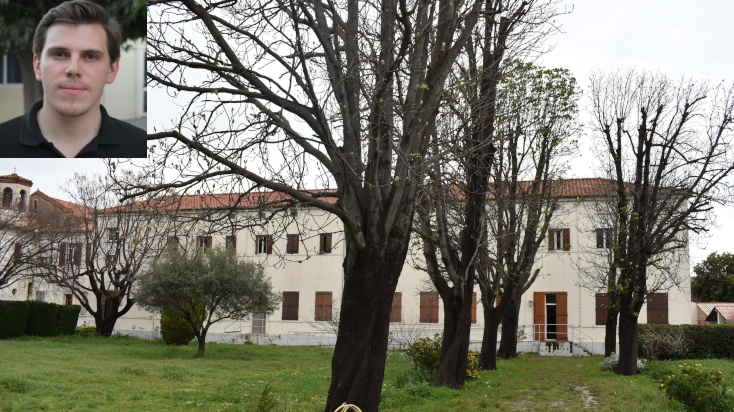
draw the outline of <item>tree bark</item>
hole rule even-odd
[[[455,389],[461,388],[465,384],[467,365],[467,360],[470,340],[471,324],[471,311],[474,276],[470,276],[464,288],[463,296],[455,296],[451,299],[444,299],[444,330],[439,364],[433,386],[444,386]],[[455,287],[451,290],[456,294],[460,294],[459,289]]]
[[[630,309],[625,310],[624,305],[619,315],[619,361],[616,373],[622,375],[637,375],[638,342],[638,336],[637,331],[638,319]]]
[[[206,335],[205,334],[201,334],[198,338],[198,350],[196,356],[198,358],[203,358],[205,355],[205,343],[206,343],[205,339]]]
[[[485,324],[481,351],[479,363],[479,370],[497,370],[497,361],[497,340],[499,321],[498,317],[493,315],[489,310],[484,310],[485,320]]]
[[[608,310],[608,315],[606,321],[605,344],[605,358],[610,356],[617,351],[616,345],[617,327],[617,323],[618,319],[619,311],[610,307]]]
[[[23,85],[24,107],[24,112],[27,113],[36,101],[43,99],[43,92],[42,83],[36,80],[33,64],[33,53],[20,53],[16,55],[18,62]]]
[[[107,320],[99,319],[95,316],[95,326],[96,324],[97,335],[105,337],[109,337],[112,335],[116,321],[116,318]]]
[[[408,234],[407,230],[389,241],[381,241],[366,245],[361,251],[349,250],[349,242],[347,242],[347,256],[344,263],[345,271],[345,278],[340,315],[340,324],[332,362],[332,379],[325,408],[325,412],[332,412],[344,403],[357,405],[363,412],[377,412],[380,400],[386,358],[390,319],[395,288],[404,263],[408,247]]]
[[[500,344],[498,352],[498,356],[504,359],[517,358],[517,335],[519,320],[520,304],[521,300],[517,299],[513,299],[502,320],[502,328]]]

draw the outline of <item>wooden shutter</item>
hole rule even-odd
[[[651,323],[668,324],[668,304],[667,293],[659,294],[661,293],[653,293],[648,296],[647,303],[647,323]]]
[[[420,323],[438,323],[438,308],[439,306],[438,301],[439,297],[438,292],[420,292]]]
[[[429,309],[429,297],[428,292],[420,292],[420,308],[419,321],[422,323],[429,323],[429,317],[428,313]]]
[[[20,263],[21,257],[21,244],[19,243],[15,243],[14,247],[13,260],[14,263]]]
[[[73,261],[74,259],[73,264],[77,266],[81,265],[81,258],[82,252],[80,243],[76,243],[72,245],[74,249]]]
[[[298,320],[299,296],[299,292],[283,292],[283,298],[282,320]]]
[[[596,293],[596,325],[606,325],[606,321],[608,316],[608,295],[605,293]]]
[[[236,252],[236,242],[237,236],[235,235],[230,235],[226,237],[226,247],[229,249],[235,250]]]
[[[439,315],[438,316],[439,304],[439,292],[431,292],[429,295],[429,318],[431,323],[438,323],[438,319]]]
[[[562,229],[562,246],[564,251],[567,251],[571,249],[570,240],[570,229],[566,228],[567,229]]]
[[[602,229],[596,229],[596,248],[604,248],[604,230]]]
[[[72,305],[73,303],[73,295],[71,294],[65,294],[65,305]]]
[[[556,313],[557,333],[556,340],[568,340],[567,329],[568,320],[567,297],[567,292],[556,292]]]
[[[402,292],[395,292],[393,298],[391,314],[390,322],[401,322],[402,297]]]
[[[534,340],[545,340],[545,292],[534,292],[534,322],[533,320],[534,325],[533,329],[534,333]]]
[[[477,315],[476,311],[477,309],[477,305],[476,292],[473,292],[472,295],[471,317],[471,323],[476,325],[477,321]]]
[[[61,265],[62,266],[66,264],[66,243],[60,243],[59,246],[59,265]]]
[[[273,239],[272,235],[268,235],[266,236],[267,248],[267,254],[271,254],[273,253],[272,250]]]
[[[288,234],[287,237],[287,248],[286,253],[291,254],[296,254],[298,253],[299,245],[299,235],[297,234]]]
[[[553,251],[554,249],[554,230],[548,230],[548,245],[549,251]]]
[[[315,321],[332,321],[332,292],[316,292]]]
[[[330,232],[329,234],[325,234],[325,253],[331,253],[332,249],[332,235]]]

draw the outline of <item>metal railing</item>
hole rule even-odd
[[[594,342],[592,337],[581,330],[579,326],[567,324],[549,324],[545,323],[541,324],[532,324],[532,341],[546,341],[550,340],[561,341],[567,341],[589,355],[593,355],[593,350]],[[553,335],[553,337],[549,339],[549,335]]]

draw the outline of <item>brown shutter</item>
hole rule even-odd
[[[563,241],[562,245],[564,251],[567,251],[571,249],[570,240],[570,229],[566,228],[567,229],[562,229],[562,237]]]
[[[439,292],[432,292],[428,295],[430,296],[429,303],[429,318],[431,323],[438,323],[439,297]]]
[[[668,316],[668,293],[663,293],[659,295],[659,304],[658,308],[659,316],[660,323],[667,324],[669,323]]]
[[[300,292],[283,292],[283,301],[282,320],[298,320],[299,293]]]
[[[66,243],[60,243],[59,246],[59,265],[61,265],[62,266],[66,264]]]
[[[294,254],[298,253],[299,241],[299,235],[297,234],[288,234],[287,237],[287,251],[285,251],[289,254]]]
[[[74,245],[73,243],[74,251],[74,255],[73,257],[74,261],[74,265],[79,266],[81,263],[81,257],[82,253],[81,248],[81,244],[79,243],[75,243]]]
[[[13,262],[17,264],[18,263],[20,263],[21,257],[21,244],[19,243],[15,243],[14,247]]]
[[[315,321],[332,321],[332,292],[316,292]]]
[[[668,324],[668,302],[667,293],[653,293],[648,296],[647,303],[647,316],[648,318],[647,323],[653,323]]]
[[[204,248],[206,253],[212,246],[212,236],[206,236],[205,239],[205,243]]]
[[[556,292],[556,311],[557,321],[556,319],[557,327],[557,340],[568,340],[567,332],[568,332],[567,326],[568,322],[567,296],[567,292]]]
[[[545,292],[534,292],[534,325],[533,329],[534,333],[534,340],[545,340],[545,299]]]
[[[267,254],[272,254],[272,249],[273,239],[272,235],[267,235],[266,239],[267,243]]]
[[[325,253],[331,253],[332,247],[332,235],[330,232],[329,234],[325,234]]]
[[[236,251],[236,239],[237,239],[236,235],[231,235],[226,237],[226,245],[228,249],[231,249]]]
[[[477,321],[477,311],[476,313],[477,305],[476,292],[473,292],[472,295],[471,317],[471,323],[476,325]]]
[[[318,321],[324,320],[322,319],[323,305],[323,296],[322,292],[316,292],[315,297],[315,320]]]
[[[548,230],[548,245],[549,251],[553,251],[554,249],[554,230]]]
[[[419,321],[422,323],[429,323],[429,297],[428,292],[420,292],[420,308]]]
[[[324,310],[325,320],[330,321],[332,320],[332,312],[333,314],[332,305],[332,292],[324,292]]]
[[[605,293],[596,293],[596,325],[606,325],[606,321],[608,316],[608,295]]]
[[[395,292],[392,304],[392,306],[390,322],[401,322],[402,297],[402,292]]]
[[[657,311],[657,299],[655,299],[655,294],[650,294],[647,298],[647,323],[659,323],[657,317],[658,312]]]
[[[596,248],[604,248],[604,230],[602,229],[596,229]]]

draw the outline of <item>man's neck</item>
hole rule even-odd
[[[75,157],[79,152],[97,136],[101,125],[102,119],[100,105],[98,101],[92,108],[82,115],[74,117],[63,116],[51,107],[46,104],[38,111],[37,118],[40,130],[46,140],[53,143],[54,147],[62,153],[67,158]]]

